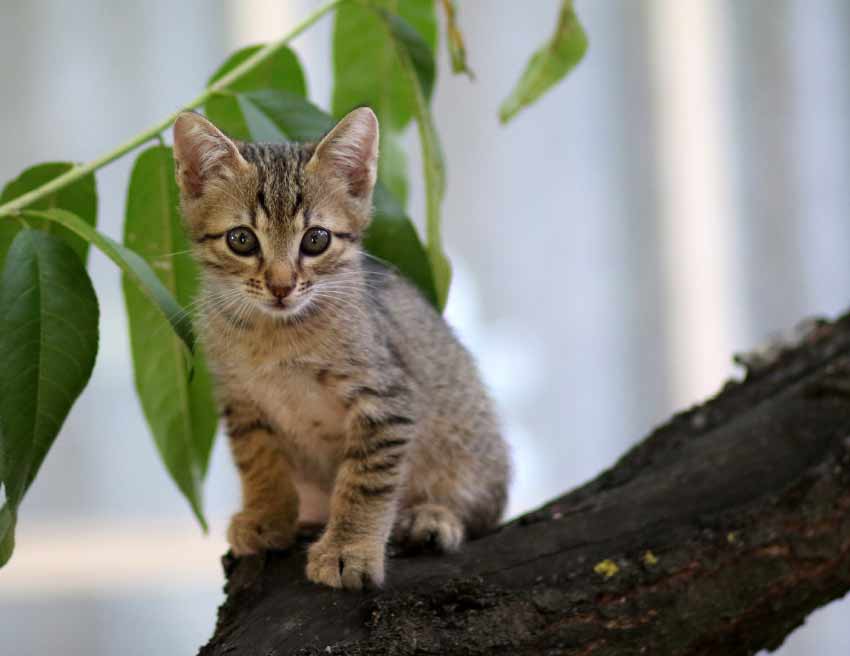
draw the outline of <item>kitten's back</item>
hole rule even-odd
[[[372,316],[389,347],[395,352],[419,390],[417,413],[421,427],[412,457],[411,468],[415,473],[411,476],[407,500],[409,506],[420,497],[432,500],[444,493],[451,496],[451,505],[464,519],[469,533],[473,535],[487,531],[497,524],[504,510],[510,473],[507,449],[501,434],[492,402],[484,386],[473,358],[458,340],[449,325],[414,285],[390,267],[365,254],[362,265],[370,293]]]

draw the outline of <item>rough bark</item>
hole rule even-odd
[[[227,600],[220,610],[215,634],[200,655],[369,654],[653,655],[752,654],[764,648],[773,649],[816,608],[844,595],[850,586],[850,317],[833,323],[817,322],[795,346],[749,358],[746,379],[728,383],[716,398],[672,418],[593,481],[508,524],[451,556],[423,555],[392,558],[389,563],[386,589],[356,595],[318,587],[304,580],[304,545],[290,552],[237,560],[225,558]]]

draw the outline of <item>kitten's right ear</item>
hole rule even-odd
[[[179,115],[174,124],[174,152],[177,182],[184,194],[193,198],[201,196],[209,182],[217,178],[226,178],[247,164],[234,143],[208,120],[195,112],[184,112]]]
[[[315,152],[307,166],[308,170],[322,170],[327,175],[339,178],[344,181],[351,196],[361,201],[370,201],[377,176],[377,166],[379,143],[379,127],[377,118],[372,110],[366,106],[350,111],[317,145]]]

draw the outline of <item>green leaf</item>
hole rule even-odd
[[[380,152],[378,178],[390,188],[404,208],[407,202],[407,168],[406,155],[399,142],[402,133],[409,123],[415,111],[408,87],[408,81],[389,34],[382,23],[390,22],[397,35],[408,42],[417,74],[426,96],[430,99],[435,77],[434,53],[437,37],[436,16],[433,3],[429,0],[379,0],[368,5],[345,4],[336,12],[333,39],[334,84],[332,108],[334,115],[340,118],[357,106],[368,105],[375,111],[381,124]]]
[[[500,107],[499,115],[502,123],[506,123],[525,107],[533,103],[561,79],[580,62],[586,52],[588,45],[587,37],[573,9],[572,0],[563,0],[555,32],[547,43],[533,54],[523,74],[513,90]]]
[[[98,305],[94,290],[78,254],[59,237],[32,230],[22,230],[14,239],[6,258],[0,289],[0,480],[6,501],[0,511],[0,563],[11,554],[16,510],[34,478],[73,404],[88,382],[94,365],[98,344]]]
[[[58,223],[93,244],[123,270],[138,286],[168,320],[176,334],[180,337],[190,352],[194,349],[194,335],[190,323],[185,320],[185,313],[168,290],[164,287],[157,276],[144,259],[134,252],[121,245],[99,232],[70,212],[58,208],[45,211],[26,210],[21,213],[25,219],[41,219]]]
[[[201,485],[206,472],[216,430],[217,416],[209,371],[200,352],[195,352],[193,376],[189,373],[185,351],[160,311],[128,276],[124,275],[123,286],[129,324],[136,389],[161,457],[174,481],[188,500],[199,521],[206,529],[201,500]],[[173,155],[170,148],[158,146],[144,151],[137,158],[131,176],[127,201],[124,240],[127,247],[140,254],[156,273],[160,281],[184,307],[191,303],[198,291],[198,272],[189,252],[179,212],[179,193],[175,181]]]
[[[374,206],[374,217],[364,241],[368,252],[398,269],[417,286],[427,299],[438,308],[436,290],[428,257],[416,233],[415,228],[401,206],[385,186],[379,183],[375,188],[373,200]]]
[[[448,38],[447,41],[451,60],[452,70],[455,74],[466,74],[470,79],[474,79],[474,73],[468,66],[466,58],[466,50],[463,36],[458,24],[456,13],[456,8],[454,0],[440,0],[446,17],[446,29]]]
[[[15,515],[5,503],[0,509],[0,567],[6,564],[10,558],[14,550],[15,542],[15,531],[16,519]]]
[[[403,69],[391,36],[385,28],[387,21],[391,24],[394,39],[405,40],[425,97],[430,99],[435,77],[434,52],[436,47],[437,31],[435,8],[432,0],[380,0],[366,5],[355,3],[345,3],[336,11],[333,33],[333,66],[334,84],[332,96],[332,112],[338,119],[357,106],[368,105],[375,111],[382,125],[382,132],[400,131],[406,127],[416,112],[415,103],[409,93],[407,75]],[[377,14],[372,7],[376,7],[383,13]]]
[[[365,247],[369,253],[390,263],[417,285],[426,297],[436,305],[437,295],[429,264],[429,259],[416,233],[415,228],[398,202],[380,181],[375,187],[374,202],[374,216],[365,240]],[[309,102],[294,95],[279,91],[259,91],[239,95],[240,99],[249,103],[278,128],[281,133],[300,141],[316,140],[326,133],[334,124],[334,120]]]
[[[266,132],[259,136],[250,130],[246,120],[245,108],[240,106],[236,93],[270,89],[284,91],[302,98],[306,97],[306,84],[301,66],[294,52],[287,48],[283,48],[268,60],[229,86],[226,93],[214,94],[205,105],[205,112],[209,119],[231,137],[242,140],[276,141],[275,134]],[[259,50],[262,46],[258,45],[244,48],[231,55],[209,79],[208,87]]]
[[[412,67],[418,79],[421,89],[426,101],[430,102],[436,74],[436,67],[434,54],[435,50],[434,45],[425,41],[419,31],[409,23],[403,14],[394,13],[384,10],[379,10],[390,29],[391,36],[396,43],[404,46],[407,62],[400,56],[398,62],[402,71],[402,79],[407,79],[408,73],[407,68]],[[411,111],[414,117],[418,115],[415,98],[411,105]],[[433,4],[429,3],[431,7],[433,13]]]
[[[387,130],[381,132],[379,146],[379,179],[392,193],[401,205],[402,209],[406,206],[408,195],[407,164],[406,153],[400,141],[400,134]]]
[[[442,151],[429,107],[421,75],[419,75],[415,63],[417,48],[410,38],[410,30],[400,28],[403,21],[397,17],[384,12],[379,12],[385,23],[385,28],[395,48],[401,68],[407,79],[409,94],[412,99],[421,145],[426,196],[426,247],[436,291],[437,304],[440,309],[444,308],[447,301],[451,277],[450,264],[442,248],[441,229],[441,207],[445,186],[445,175]]]
[[[97,194],[94,174],[89,174],[29,205],[28,209],[44,210],[54,208],[64,209],[75,214],[91,226],[95,226],[97,217]],[[46,183],[73,168],[74,164],[65,161],[40,164],[27,169],[5,186],[0,196],[0,206]],[[54,232],[66,240],[85,262],[88,251],[88,242],[63,227],[53,223],[35,220],[30,225],[48,232]],[[13,239],[21,228],[20,224],[5,217],[0,220],[0,268],[2,268],[4,257]]]
[[[286,139],[297,141],[311,141],[318,140],[334,126],[335,122],[332,118],[310,102],[294,94],[285,91],[267,90],[261,90],[237,94],[240,107],[250,107],[255,114],[249,113],[245,116],[254,140],[259,140],[259,134],[266,129],[263,125],[269,123],[274,126],[280,135],[281,140]],[[265,124],[256,124],[256,116],[262,116]]]

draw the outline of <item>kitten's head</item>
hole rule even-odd
[[[257,310],[280,319],[290,319],[304,313],[320,297],[321,281],[345,280],[345,272],[359,263],[361,237],[370,220],[372,193],[376,178],[378,149],[378,121],[370,108],[359,108],[345,117],[317,144],[257,144],[232,141],[201,115],[188,112],[181,114],[174,124],[174,153],[184,219],[193,250],[202,272],[211,301],[239,316]]]

